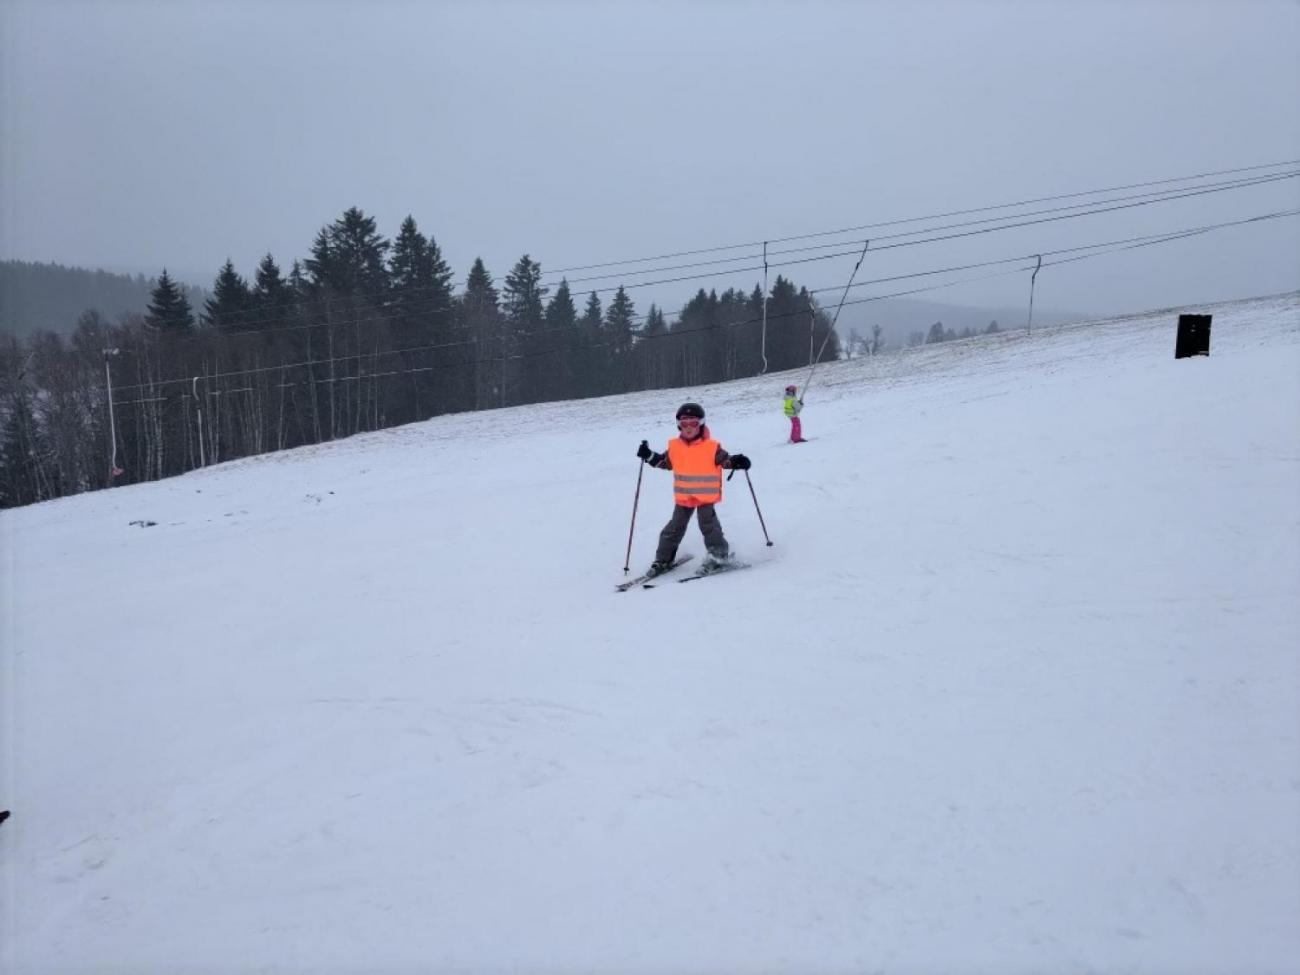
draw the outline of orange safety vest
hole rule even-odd
[[[697,440],[689,443],[678,436],[668,443],[667,452],[674,476],[674,500],[677,505],[694,508],[707,504],[716,504],[722,500],[722,468],[716,464],[716,455],[720,445],[704,432]]]

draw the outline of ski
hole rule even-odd
[[[679,583],[685,583],[713,576],[746,569],[752,567],[751,563],[718,564],[712,568],[707,568],[703,566],[697,571],[678,580]]]
[[[616,585],[616,591],[624,592],[638,585],[647,584],[652,580],[673,571],[680,566],[692,559],[694,555],[685,555],[675,560],[667,570],[659,573],[653,573],[647,572],[639,576]]]

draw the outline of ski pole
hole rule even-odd
[[[630,563],[630,553],[632,544],[636,513],[639,502],[639,494],[645,465],[644,461],[638,461],[638,475],[631,520],[625,565],[623,570],[625,574],[629,571]]]
[[[766,545],[771,548],[774,544],[768,535],[764,520],[752,484],[748,471],[748,468],[744,472],[749,489],[751,493],[766,541]]]

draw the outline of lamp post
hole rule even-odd
[[[117,466],[116,453],[117,448],[110,362],[110,358],[119,354],[120,350],[115,347],[102,349],[106,375],[108,410],[110,425],[111,451],[109,484],[116,477],[124,472]]]

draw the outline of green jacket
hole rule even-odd
[[[787,395],[784,400],[784,412],[787,417],[792,417],[796,416],[800,413],[802,406],[802,401],[794,396]]]

